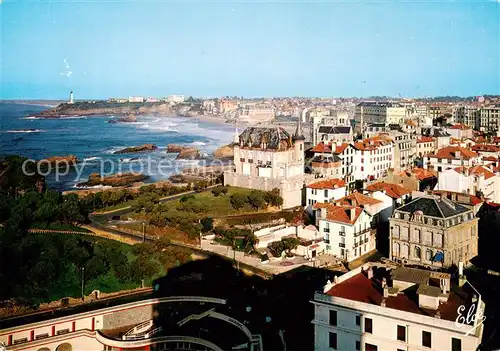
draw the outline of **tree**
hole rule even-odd
[[[207,232],[211,231],[213,228],[213,218],[209,217],[206,217],[202,219],[201,218],[200,222],[202,226],[202,231],[206,233]]]
[[[283,199],[280,195],[280,193],[279,189],[275,188],[270,191],[265,192],[264,197],[264,198],[268,205],[275,207],[281,207],[283,203]]]
[[[255,209],[259,209],[265,207],[266,200],[265,202],[263,195],[260,191],[257,191],[253,190],[248,196],[248,201],[251,206]]]
[[[215,187],[211,190],[211,191],[213,195],[217,197],[218,196],[223,195],[221,194],[226,194],[228,190],[225,186],[219,185]]]
[[[300,240],[298,238],[294,237],[289,237],[285,238],[282,238],[283,247],[287,254],[291,254],[291,252],[290,251],[294,249],[300,244]]]
[[[244,195],[239,193],[237,193],[230,196],[230,202],[233,208],[237,210],[239,210],[244,206],[247,201],[247,196]]]

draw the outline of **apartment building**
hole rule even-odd
[[[481,109],[477,106],[472,106],[467,105],[463,106],[455,106],[453,110],[454,120],[457,123],[463,124],[473,129],[480,127],[480,121]]]
[[[396,171],[413,168],[415,159],[417,152],[417,135],[413,134],[405,133],[403,132],[394,131],[389,134],[394,142],[394,168]]]
[[[128,101],[130,103],[143,103],[144,101],[144,97],[140,96],[129,96]]]
[[[316,211],[316,219],[320,233],[324,234],[325,249],[325,253],[350,262],[374,250],[376,246],[376,229],[372,229],[371,225],[373,217],[366,209],[362,208],[360,204],[346,204],[342,202],[333,203],[317,203],[313,206]],[[369,198],[371,203],[379,203],[379,201]]]
[[[238,117],[241,122],[252,123],[261,123],[268,122],[274,120],[275,116],[275,109],[267,107],[250,106],[246,106],[239,109],[239,115]]]
[[[433,153],[435,149],[435,140],[431,137],[422,136],[417,138],[416,143],[417,151],[417,155],[418,157],[422,157],[430,153]]]
[[[460,139],[469,138],[473,138],[473,132],[472,128],[464,124],[458,123],[459,124],[455,124],[450,127],[445,129],[448,134],[453,138]]]
[[[387,125],[392,124],[401,124],[407,116],[407,110],[405,106],[399,103],[387,102],[365,102],[367,101],[357,104],[355,110],[355,117],[354,115],[355,128],[358,132],[364,130],[364,127],[373,124],[383,124]]]
[[[481,195],[493,202],[500,203],[500,174],[494,172],[486,166],[479,165],[472,167],[463,167],[463,166],[452,169],[445,170],[439,174],[438,183],[435,190],[443,190],[477,196]]]
[[[479,321],[485,308],[485,304],[468,283],[461,285],[452,280],[450,274],[404,267],[392,267],[380,264],[369,263],[331,280],[323,287],[323,291],[315,293],[312,303],[314,307],[314,319],[315,351],[333,350],[398,351],[436,350],[465,351],[476,350],[481,342],[483,331],[482,322],[473,322]],[[470,319],[462,324],[456,322],[461,304],[466,311],[471,311]]]
[[[349,143],[353,141],[353,132],[351,126],[334,126],[320,125],[316,132],[316,140],[323,141],[335,141],[343,143],[345,142]]]
[[[471,150],[477,153],[484,158],[485,157],[490,158],[488,157],[492,157],[499,160],[500,156],[500,146],[493,144],[476,144],[472,146],[471,145]]]
[[[397,209],[390,221],[390,258],[394,261],[430,267],[449,267],[453,265],[458,266],[459,262],[465,263],[478,254],[478,218],[474,217],[472,209],[452,201],[443,196],[427,195],[422,196]]]
[[[429,165],[439,172],[455,168],[460,166],[471,167],[482,164],[482,159],[478,154],[468,149],[458,146],[449,146],[440,149],[431,154],[427,154],[424,160],[424,168],[429,168]]]
[[[309,213],[313,213],[313,205],[317,203],[326,203],[331,201],[329,200],[337,200],[342,198],[347,195],[347,190],[345,181],[341,179],[336,178],[334,179],[323,180],[316,182],[312,183],[306,186],[306,209]]]
[[[395,163],[395,146],[392,140],[383,136],[374,137],[361,140],[363,141],[355,142],[353,145],[356,151],[354,158],[353,156],[354,172],[354,178],[357,180],[375,179],[386,175],[389,168],[393,168]]]
[[[495,105],[491,105],[482,107],[480,111],[480,119],[479,128],[481,131],[492,132],[496,132],[500,130],[500,125],[499,121],[500,113],[500,103]]]

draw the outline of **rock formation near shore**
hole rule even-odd
[[[142,174],[135,173],[131,173],[117,174],[105,177],[101,177],[99,173],[92,173],[86,182],[78,183],[77,187],[104,186],[111,186],[115,187],[120,186],[129,186],[135,183],[140,182],[149,178],[149,176]]]
[[[229,145],[222,146],[215,150],[213,154],[216,159],[222,159],[229,158],[233,158],[234,154],[234,149],[232,144],[227,144]]]
[[[176,153],[178,154],[176,158],[177,159],[199,159],[203,158],[202,154],[201,154],[199,149],[195,147],[191,147],[174,144],[168,144],[167,147],[167,153]]]
[[[156,145],[152,144],[146,144],[142,145],[133,147],[130,147],[114,152],[114,154],[119,154],[134,153],[138,153],[151,152],[157,150],[158,148]]]
[[[51,165],[57,165],[61,166],[70,165],[74,165],[76,164],[78,160],[76,156],[72,155],[67,155],[65,156],[54,156],[44,159],[39,162],[43,163],[47,163]]]
[[[107,122],[109,123],[129,123],[136,122],[137,120],[136,116],[132,114],[130,114],[126,117],[125,117],[117,119],[112,119]]]

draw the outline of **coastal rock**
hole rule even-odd
[[[213,154],[216,159],[222,159],[229,158],[233,158],[234,154],[234,149],[232,144],[227,144],[229,145],[222,146],[215,150]]]
[[[130,113],[127,117],[123,117],[123,118],[109,120],[108,123],[130,123],[135,122],[137,121],[137,117],[135,115],[131,114]]]
[[[77,187],[104,186],[111,186],[115,187],[120,186],[126,186],[133,185],[134,183],[143,181],[150,178],[146,175],[135,173],[131,173],[117,174],[105,177],[101,177],[99,173],[92,173],[86,182],[78,183]]]
[[[130,147],[114,152],[114,154],[137,153],[150,152],[157,150],[159,148],[155,145],[151,144],[145,144],[140,146]]]
[[[66,165],[75,165],[78,161],[76,156],[72,155],[67,155],[65,156],[54,156],[44,159],[39,162],[43,163],[41,164],[46,163],[52,166],[53,165],[65,166]]]
[[[167,147],[167,153],[176,153],[178,154],[176,158],[177,159],[199,159],[203,158],[202,154],[201,154],[199,149],[195,147],[190,147],[174,144],[168,144]]]

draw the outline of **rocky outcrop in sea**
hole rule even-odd
[[[177,155],[176,159],[200,159],[204,158],[199,149],[195,147],[181,146],[183,145],[173,144],[168,144],[167,147],[167,153],[177,153]]]
[[[155,151],[159,148],[155,145],[151,144],[146,144],[142,145],[133,147],[130,147],[114,152],[114,154],[118,154],[135,153],[142,153]]]
[[[114,187],[121,186],[129,186],[135,184],[133,183],[141,182],[148,179],[150,177],[143,174],[133,173],[129,173],[117,174],[109,176],[103,177],[98,173],[93,173],[89,175],[88,181],[79,183],[75,186],[80,187],[105,186],[110,186]]]

